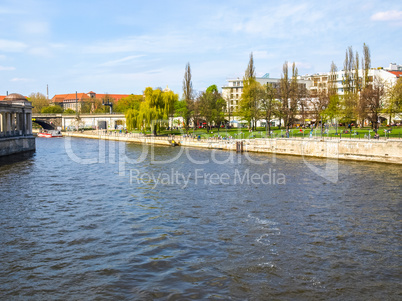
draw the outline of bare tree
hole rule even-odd
[[[364,127],[364,122],[368,117],[368,111],[369,101],[366,97],[372,94],[373,91],[372,82],[370,82],[369,72],[371,64],[370,51],[368,46],[365,43],[363,46],[363,53],[364,57],[362,59],[363,76],[361,81],[359,80],[357,81],[356,86],[359,84],[360,97],[358,99],[356,107],[356,114],[359,118],[360,127]],[[357,57],[356,60],[357,62]]]
[[[340,103],[339,94],[338,96],[336,81],[337,83],[337,67],[336,65],[333,61],[331,64],[329,79],[328,82],[328,99],[329,101],[327,109],[326,108],[326,113],[330,119],[337,119],[335,120],[336,130],[336,134],[337,132],[338,121],[337,118],[339,117],[340,113]]]
[[[295,122],[295,117],[297,113],[301,87],[299,85],[297,80],[298,74],[298,70],[296,67],[295,62],[293,62],[292,67],[292,75],[290,85],[290,91],[289,112],[289,125],[292,126]]]
[[[32,102],[33,109],[32,110],[33,113],[40,113],[42,109],[42,108],[46,107],[50,105],[50,100],[43,94],[39,92],[35,93],[31,93],[28,98],[30,102]]]
[[[354,119],[355,101],[356,101],[354,92],[353,87],[353,79],[354,59],[353,50],[351,46],[346,50],[346,54],[344,64],[344,70],[343,87],[344,91],[343,100],[343,116],[345,123],[346,128],[347,123],[351,123]]]
[[[368,118],[371,123],[373,129],[376,130],[378,129],[378,121],[379,115],[382,110],[382,100],[385,93],[385,87],[384,83],[381,79],[376,77],[373,82],[364,89],[359,97],[364,100],[367,109],[366,113]]]
[[[245,72],[245,80],[254,79],[255,79],[255,70],[253,57],[253,53],[251,52],[248,66]]]
[[[270,134],[271,129],[271,125],[270,121],[273,115],[277,113],[278,106],[278,102],[276,99],[277,92],[273,85],[269,83],[267,83],[267,84],[263,86],[263,90],[261,94],[261,111],[266,121],[266,130],[269,136]]]
[[[281,118],[283,118],[285,127],[288,128],[289,118],[289,106],[290,88],[289,77],[288,64],[287,60],[283,65],[283,73],[281,77],[279,91],[279,97],[281,104],[279,112],[280,112],[280,123],[279,128],[281,125]]]

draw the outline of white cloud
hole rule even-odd
[[[25,43],[16,41],[0,39],[0,51],[9,52],[21,52],[27,48],[27,46]]]
[[[138,58],[143,57],[145,56],[143,55],[136,55],[132,56],[129,56],[119,59],[106,62],[99,65],[100,66],[112,66],[121,65],[122,63],[126,63],[130,61],[132,61]]]
[[[15,67],[14,67],[8,66],[10,67],[6,66],[1,66],[0,64],[0,71],[10,71],[15,70]]]
[[[269,37],[277,37],[281,38],[288,37],[298,34],[309,34],[312,28],[310,24],[315,24],[324,19],[324,13],[315,9],[307,4],[302,3],[293,5],[287,4],[283,4],[272,6],[267,6],[259,7],[246,14],[242,12],[232,12],[224,16],[215,17],[208,25],[220,29],[229,30],[236,34],[243,33],[264,38]],[[325,31],[325,21],[320,27],[320,31]]]
[[[267,52],[269,51],[253,51],[253,57],[256,59],[267,59],[275,57],[276,56],[272,53]]]
[[[33,47],[29,49],[29,53],[33,55],[47,58],[52,56],[52,53],[48,47]]]
[[[13,78],[9,81],[14,82],[29,82],[34,80],[27,78],[26,78]]]
[[[295,63],[296,67],[299,69],[311,69],[312,67],[310,63],[296,62]]]
[[[25,22],[19,25],[23,33],[30,35],[44,35],[49,33],[50,29],[49,30],[49,25],[47,22],[39,21],[32,21],[28,22]]]
[[[49,46],[54,49],[63,49],[67,47],[67,44],[59,43],[50,43]]]
[[[379,12],[371,16],[371,20],[380,21],[399,21],[399,23],[402,19],[402,11],[390,10],[392,11],[389,11]]]

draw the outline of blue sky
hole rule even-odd
[[[46,85],[49,84],[49,96],[62,93],[94,91],[98,93],[125,94],[140,94],[147,87],[168,87],[181,96],[185,65],[189,61],[192,71],[193,89],[201,91],[212,84],[225,85],[227,78],[242,77],[248,64],[249,54],[253,52],[257,75],[269,73],[271,77],[280,77],[283,63],[287,61],[296,63],[301,74],[329,71],[332,60],[342,69],[346,48],[350,46],[361,55],[363,42],[370,46],[373,67],[387,67],[391,62],[402,64],[401,38],[402,34],[402,0],[277,1],[273,0],[189,1],[98,1],[72,0],[66,1],[0,0],[0,95],[16,92],[28,95],[33,92],[46,93]]]

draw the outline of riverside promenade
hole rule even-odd
[[[379,140],[371,139],[353,139],[348,138],[344,139],[334,138],[273,138],[239,139],[229,139],[205,138],[199,139],[180,136],[165,137],[167,136],[152,136],[133,133],[103,132],[105,131],[87,131],[85,132],[66,132],[62,134],[66,137],[74,137],[110,140],[155,145],[171,146],[173,140],[183,146],[190,147],[236,151],[239,143],[243,142],[243,152],[249,152],[268,153],[301,156],[363,161],[367,161],[397,164],[402,164],[402,139],[396,139]]]

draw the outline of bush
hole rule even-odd
[[[51,106],[44,107],[41,109],[41,113],[63,113],[63,108],[61,108],[61,107],[57,105],[55,105]]]
[[[69,108],[63,111],[65,112],[62,113],[69,114],[74,114],[77,112]]]

